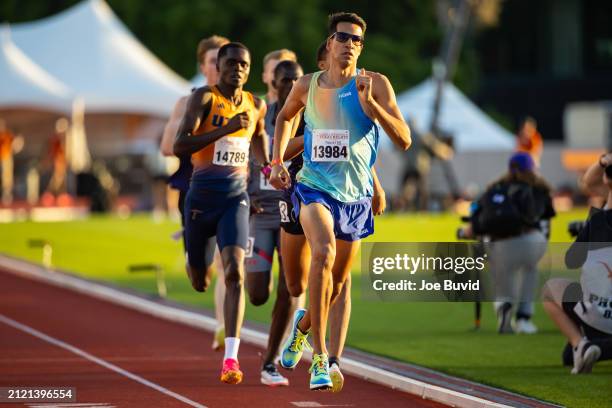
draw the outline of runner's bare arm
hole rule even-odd
[[[273,152],[273,159],[279,159],[283,157],[288,143],[291,136],[291,122],[305,106],[305,101],[309,86],[311,75],[305,75],[298,80],[293,86],[282,109],[277,116],[275,130]]]
[[[176,103],[169,119],[164,129],[162,139],[160,145],[160,151],[165,156],[174,156],[173,146],[176,138],[176,135],[182,119],[185,113],[188,100],[189,100],[189,96],[182,96]]]
[[[372,72],[368,72],[363,69],[361,69],[356,79],[360,98],[366,105],[371,114],[373,119],[377,120],[396,146],[406,151],[411,145],[411,139],[410,130],[403,117],[398,107],[393,89],[389,81],[384,75]]]
[[[282,158],[284,158],[287,145],[291,136],[291,120],[304,108],[310,82],[312,75],[307,75],[300,78],[293,86],[282,109],[277,116],[274,139],[273,154],[273,165],[270,177],[270,184],[278,189],[287,188],[291,182],[288,171],[282,164]]]
[[[265,129],[266,104],[260,98],[255,98],[256,107],[259,108],[256,128],[252,139],[253,151],[256,160],[263,165],[269,163],[269,139]]]
[[[249,127],[250,119],[247,112],[243,112],[236,115],[229,120],[228,124],[212,131],[195,136],[193,134],[199,127],[202,121],[206,119],[210,111],[212,96],[208,87],[202,87],[193,92],[188,102],[186,111],[178,131],[174,146],[174,155],[179,156],[190,155],[215,142],[222,137],[235,132],[240,129]]]
[[[300,127],[300,123],[302,119],[303,109],[302,112],[293,119],[292,132],[292,136],[288,143],[285,153],[283,157],[283,161],[290,160],[298,155],[303,151],[304,147],[304,141],[303,134],[297,135],[297,132]]]
[[[373,165],[371,169],[372,170],[373,182],[374,193],[372,201],[372,210],[375,215],[379,215],[383,214],[386,208],[386,195],[377,175],[376,169]]]
[[[304,149],[304,136],[300,135],[293,138],[289,141],[282,161],[287,161],[292,159],[302,153]]]

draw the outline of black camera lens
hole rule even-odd
[[[568,232],[570,236],[574,237],[578,236],[585,225],[585,221],[573,221],[568,224]]]

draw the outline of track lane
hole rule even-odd
[[[437,403],[348,376],[344,391],[338,394],[312,392],[308,390],[307,363],[301,363],[295,371],[287,374],[292,386],[272,389],[259,384],[260,357],[261,349],[247,344],[241,344],[240,362],[245,375],[244,383],[237,386],[222,384],[218,379],[222,355],[210,350],[211,334],[193,328],[163,320],[74,292],[0,271],[0,312],[10,318],[80,349],[193,401],[211,407],[297,407],[301,406],[406,407],[440,407]],[[117,406],[140,407],[187,405],[85,360],[79,361],[75,355],[0,323],[0,350],[7,351],[0,354],[0,386],[15,385],[60,385],[77,387],[78,401],[111,403]]]

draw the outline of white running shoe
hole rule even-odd
[[[331,379],[332,383],[332,392],[336,393],[341,391],[343,387],[344,382],[344,378],[342,374],[338,365],[339,364],[333,363],[330,367],[329,371],[329,375]]]
[[[590,373],[594,365],[600,357],[601,353],[600,347],[592,343],[585,337],[581,339],[580,343],[578,345],[573,351],[574,365],[571,371],[572,374]]]
[[[281,375],[277,369],[274,363],[267,363],[263,368],[261,372],[261,377],[260,379],[262,384],[267,385],[272,387],[281,386],[289,386],[289,380]]]
[[[517,319],[515,325],[514,329],[516,333],[530,334],[534,334],[537,333],[538,329],[537,328],[530,319],[526,319],[520,318],[522,319]]]

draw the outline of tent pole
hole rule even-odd
[[[436,94],[434,99],[432,120],[430,128],[432,132],[437,133],[439,129],[439,118],[442,100],[443,88],[446,81],[452,81],[455,69],[462,46],[465,30],[469,20],[471,8],[468,0],[457,0],[456,14],[450,20],[450,27],[447,29],[445,39],[441,51],[439,59],[434,62],[434,77],[436,81]]]
[[[440,135],[440,128],[439,124],[444,84],[448,81],[452,79],[462,46],[463,40],[470,16],[471,8],[468,0],[457,0],[456,11],[450,18],[450,27],[447,28],[444,43],[441,50],[440,56],[434,63],[434,76],[436,83],[436,92],[432,108],[433,112],[430,127],[431,132],[438,138]],[[448,160],[442,160],[443,171],[448,183],[454,199],[460,198],[461,194],[455,174]]]

